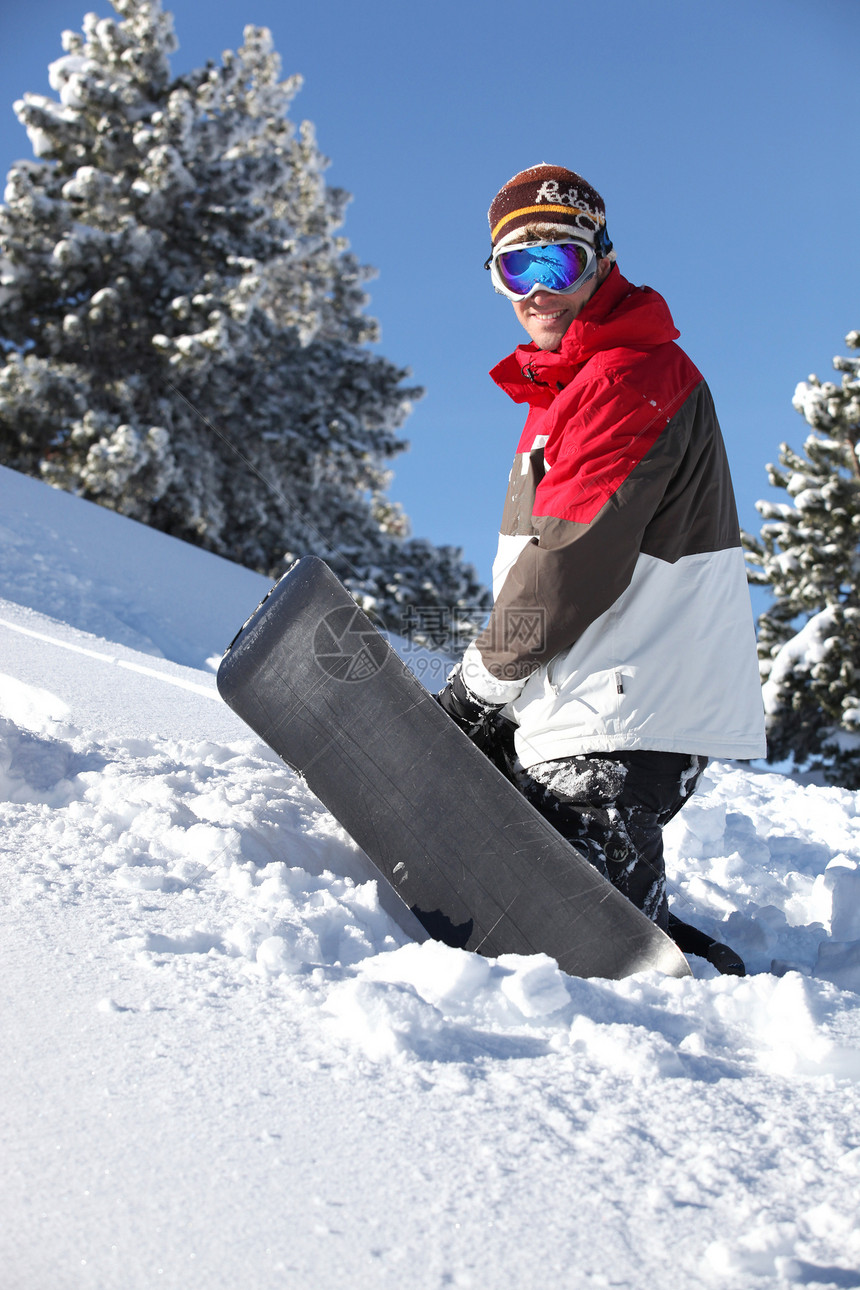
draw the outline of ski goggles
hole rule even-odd
[[[490,270],[495,291],[515,301],[523,301],[540,290],[561,294],[576,292],[596,275],[598,262],[594,248],[584,242],[571,240],[566,242],[529,242],[495,250],[484,266]]]

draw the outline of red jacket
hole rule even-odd
[[[756,757],[764,754],[763,715],[752,618],[728,462],[711,397],[700,373],[674,341],[679,336],[664,299],[650,289],[630,286],[615,266],[552,353],[525,344],[493,370],[492,377],[514,400],[530,407],[511,473],[494,573],[496,601],[489,625],[465,655],[464,680],[478,697],[507,704],[519,726],[518,745],[524,765],[577,752],[646,748],[728,757]]]

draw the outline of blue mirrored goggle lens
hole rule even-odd
[[[556,291],[565,291],[576,282],[585,270],[589,255],[584,247],[575,243],[565,243],[523,248],[513,248],[500,254],[497,258],[496,263],[500,278],[509,289],[519,295],[527,295],[537,284]]]

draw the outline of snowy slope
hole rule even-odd
[[[695,978],[679,981],[648,975],[617,983],[568,979],[543,957],[490,960],[423,941],[396,900],[382,902],[369,863],[294,776],[218,700],[212,666],[268,585],[254,574],[0,468],[0,951],[3,979],[0,1054],[0,1285],[6,1290],[146,1290],[154,1284],[184,1290],[488,1287],[493,1290],[681,1284],[686,1288],[860,1287],[860,825],[855,794],[799,784],[775,774],[718,764],[668,835],[675,910],[731,941],[747,958],[751,976],[726,979],[694,959]]]

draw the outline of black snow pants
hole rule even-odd
[[[543,762],[524,770],[515,756],[512,724],[500,718],[475,741],[538,810],[590,863],[664,931],[669,927],[662,829],[691,796],[707,764],[707,757],[647,750],[586,754]]]
[[[511,777],[533,806],[613,884],[664,931],[669,927],[662,831],[665,824],[680,810],[695,788],[708,761],[705,757],[645,750],[574,756],[541,763],[526,770],[518,768]]]

